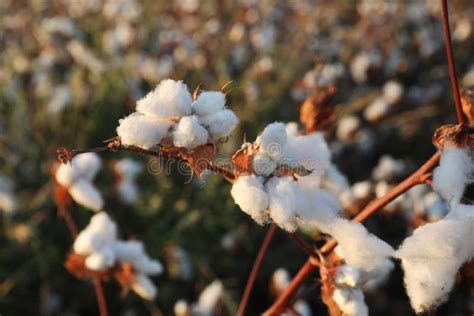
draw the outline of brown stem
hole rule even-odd
[[[442,6],[442,15],[444,35],[445,39],[446,53],[448,61],[451,82],[456,109],[457,117],[459,124],[464,123],[464,119],[460,94],[459,89],[454,61],[450,29],[449,22],[448,8],[447,4],[447,0],[441,0]]]
[[[315,267],[312,261],[312,259],[308,259],[306,262],[297,274],[292,280],[287,289],[282,293],[271,307],[266,311],[262,314],[265,316],[279,315],[285,308],[290,300],[300,287],[304,281],[311,273]]]
[[[433,156],[411,175],[406,179],[391,190],[383,197],[371,203],[362,210],[353,220],[358,222],[362,222],[369,217],[415,185],[425,183],[427,175],[432,168],[439,162],[440,156],[440,152],[436,152]],[[297,287],[308,277],[314,267],[314,263],[310,263],[315,259],[310,258],[304,266],[300,270],[287,289],[265,313],[264,315],[276,315],[284,309],[297,289],[293,288],[292,285]],[[337,242],[335,239],[331,239],[320,249],[321,253],[327,255],[337,246]]]
[[[59,216],[63,218],[71,234],[73,240],[75,240],[78,234],[78,230],[73,218],[72,217],[67,207],[63,205],[58,205],[58,210]]]
[[[99,276],[95,274],[94,275],[93,277],[92,277],[95,289],[95,291],[99,308],[100,316],[108,316],[107,307],[103,289],[102,284],[102,283]]]
[[[310,257],[314,257],[315,255],[315,250],[312,246],[307,243],[300,237],[295,233],[289,233],[288,235],[292,238],[301,249]]]
[[[243,296],[240,303],[237,315],[239,316],[243,316],[248,303],[249,298],[259,270],[264,257],[267,250],[277,227],[275,223],[272,223],[266,234],[256,258],[254,263],[246,285]]]

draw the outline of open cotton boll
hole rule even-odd
[[[402,85],[400,83],[396,81],[391,80],[387,82],[386,82],[383,87],[383,95],[386,100],[391,104],[395,104],[399,102],[402,98],[403,97],[404,89]]]
[[[431,222],[434,222],[439,220],[445,216],[449,210],[446,202],[442,199],[440,195],[435,192],[430,192],[424,196],[422,201],[427,219]]]
[[[82,177],[91,182],[99,170],[101,166],[101,161],[99,157],[96,153],[84,153],[73,158],[70,165]]]
[[[117,238],[117,227],[116,223],[112,221],[108,214],[105,212],[100,212],[92,217],[88,226],[88,229],[91,229],[92,231],[100,233],[107,241],[115,241]]]
[[[371,182],[367,180],[368,181],[363,181],[354,183],[352,186],[352,192],[354,196],[358,199],[365,199],[369,197],[372,192],[372,184]]]
[[[207,128],[210,134],[216,139],[220,138],[224,138],[229,136],[238,123],[238,119],[234,112],[228,109],[224,109],[215,113],[200,117],[199,118],[200,123]]]
[[[297,300],[293,306],[294,310],[301,316],[312,316],[313,314],[311,309],[309,305],[306,301],[302,300]]]
[[[341,205],[336,197],[327,191],[319,189],[306,190],[300,187],[298,182],[298,187],[300,191],[298,198],[297,213],[300,225],[308,229],[312,226],[324,225],[326,223],[339,216],[340,216]]]
[[[121,175],[127,178],[134,178],[141,172],[143,168],[142,164],[132,159],[127,158],[123,158],[115,163],[114,166],[115,171]]]
[[[76,179],[79,175],[77,169],[75,169],[69,164],[61,164],[56,171],[55,176],[56,181],[62,186],[66,188],[68,188]]]
[[[72,198],[78,203],[97,212],[101,210],[104,206],[104,202],[102,196],[98,190],[89,182],[80,178],[79,180],[75,181],[72,186],[70,186],[68,191]]]
[[[396,177],[400,175],[405,171],[406,167],[403,161],[395,159],[389,155],[383,155],[379,160],[377,166],[373,169],[372,173],[372,177],[376,180],[384,180],[389,181]]]
[[[345,286],[354,288],[358,286],[359,286],[360,282],[361,276],[360,270],[351,266],[347,265],[342,265],[338,267],[338,268],[334,281],[337,285],[341,286]]]
[[[107,269],[111,267],[115,264],[115,253],[109,247],[105,247],[98,252],[94,252],[86,257],[85,262],[86,267],[90,270],[97,271],[102,271]]]
[[[295,122],[288,122],[286,125],[286,131],[287,135],[293,136],[297,136],[301,133],[299,133],[299,128],[297,123]]]
[[[233,185],[231,191],[231,195],[236,203],[241,209],[243,211],[252,217],[258,224],[262,225],[268,220],[268,216],[263,211],[269,207],[269,199],[263,185],[263,178],[252,175],[242,174]]]
[[[331,154],[323,135],[322,133],[317,132],[308,135],[300,136],[288,136],[287,144],[281,158],[281,162],[295,167],[297,166],[301,166],[315,174],[319,174],[322,175],[330,165],[330,160]]]
[[[287,270],[283,268],[279,268],[273,273],[272,278],[272,282],[275,289],[278,293],[280,293],[286,290],[289,285],[291,281],[291,279],[290,275]]]
[[[177,301],[174,306],[174,310],[175,316],[190,316],[191,314],[191,309],[189,305],[185,300],[181,299]]]
[[[200,125],[196,116],[186,116],[181,119],[175,128],[172,134],[173,136],[173,142],[176,147],[182,147],[191,149],[204,144],[207,142],[209,135],[206,129]]]
[[[225,94],[219,91],[205,91],[200,93],[195,102],[193,102],[192,107],[194,113],[200,116],[204,116],[215,113],[223,109],[225,105],[226,101]]]
[[[256,143],[260,146],[260,150],[266,152],[273,160],[278,160],[282,155],[287,142],[287,138],[286,127],[283,123],[275,122],[276,123],[269,124],[257,138]]]
[[[136,273],[134,277],[134,281],[131,286],[133,291],[134,291],[140,296],[145,299],[149,300],[153,300],[156,296],[158,292],[158,290],[149,277],[143,274]]]
[[[157,260],[152,259],[150,258],[145,254],[140,257],[132,261],[132,266],[133,264],[134,269],[141,273],[143,273],[149,275],[157,275],[162,273],[163,271],[163,267],[161,263]]]
[[[272,177],[266,184],[265,186],[267,190],[269,199],[269,206],[270,216],[277,225],[288,232],[293,232],[297,229],[296,217],[297,205],[298,205],[300,196],[297,184],[291,177]]]
[[[366,304],[365,304],[363,292],[359,289],[356,289],[344,287],[336,287],[333,293],[332,297],[335,302],[341,311],[347,316],[368,316],[368,309]]]
[[[215,280],[202,291],[199,297],[197,304],[197,310],[207,313],[212,313],[212,311],[216,306],[221,299],[223,294],[223,285],[221,281]]]
[[[370,271],[363,271],[361,277],[361,283],[363,283],[363,289],[370,292],[375,290],[385,283],[394,267],[394,263],[389,259],[385,259],[378,265]]]
[[[334,194],[338,195],[345,191],[349,190],[350,189],[350,185],[348,180],[345,175],[342,174],[336,166],[331,164],[328,169],[326,173],[326,179],[324,182],[324,187]]]
[[[118,260],[121,262],[130,262],[139,257],[143,256],[145,254],[143,242],[135,240],[129,240],[127,241],[116,241],[113,246]]]
[[[192,97],[186,85],[181,81],[176,81],[169,79],[167,79],[160,82],[154,90],[150,92],[142,99],[137,101],[137,105],[136,109],[137,111],[150,116],[155,116],[163,118],[167,118],[175,116],[179,117],[191,115],[192,109],[191,110]]]
[[[322,231],[331,235],[337,240],[346,263],[357,268],[368,271],[373,269],[384,260],[393,255],[394,251],[390,245],[368,232],[362,224],[342,218],[335,218],[319,228]]]
[[[104,247],[107,241],[99,234],[93,231],[92,229],[86,228],[79,233],[74,242],[73,247],[74,253],[85,256],[98,251]]]
[[[135,146],[148,149],[156,145],[167,135],[170,128],[174,123],[170,120],[152,117],[147,116],[138,112],[134,112],[123,119],[119,119],[119,125],[116,130],[118,135],[120,137],[122,144]]]
[[[363,114],[366,120],[370,122],[374,122],[378,121],[386,116],[390,110],[390,106],[387,100],[383,97],[378,97],[380,98],[376,98],[364,111]]]
[[[276,168],[276,163],[267,152],[259,152],[253,156],[252,159],[252,169],[255,174],[263,176],[268,176],[274,172]]]
[[[474,207],[470,205],[459,205],[443,219],[437,222],[423,225],[415,230],[412,236],[406,239],[396,253],[396,257],[402,261],[406,289],[413,309],[417,312],[422,312],[437,306],[446,301],[454,283],[456,274],[463,263],[471,259],[474,254],[474,246],[471,241],[474,237]]]
[[[441,156],[439,165],[433,172],[433,187],[440,195],[450,203],[451,207],[453,207],[458,204],[464,192],[466,185],[472,181],[472,176],[474,167],[474,163],[464,148],[451,148],[449,147],[444,149]]]
[[[117,190],[121,199],[127,203],[131,204],[137,201],[138,200],[139,192],[137,185],[133,181],[129,180],[125,180],[120,182],[117,187]]]
[[[336,135],[338,139],[344,142],[349,141],[353,138],[359,129],[360,129],[361,123],[360,119],[356,116],[354,115],[350,115],[352,116],[348,116],[344,117],[339,121],[336,132]]]

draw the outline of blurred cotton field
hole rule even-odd
[[[411,1],[209,0],[143,1],[135,0],[0,0],[0,315],[98,315],[93,282],[81,279],[80,263],[92,271],[109,271],[116,282],[103,282],[109,315],[235,315],[266,227],[258,226],[272,220],[287,231],[300,231],[319,245],[325,232],[338,237],[337,254],[347,262],[335,272],[334,301],[346,315],[390,315],[414,315],[404,288],[402,267],[395,260],[358,257],[343,248],[357,245],[343,236],[350,229],[372,243],[372,236],[342,219],[352,217],[376,198],[382,197],[434,152],[431,136],[439,125],[455,122],[441,21],[441,2],[436,0]],[[464,198],[460,188],[472,182],[472,175],[463,153],[450,151],[443,159],[461,163],[458,170],[438,168],[433,177],[436,192],[428,185],[420,185],[397,198],[364,223],[367,230],[387,243],[373,243],[373,248],[392,255],[414,269],[405,281],[408,287],[421,277],[417,249],[439,232],[449,235],[451,225],[426,226],[406,240],[417,227],[446,218],[458,225],[468,217],[459,203],[471,202],[472,189],[468,185]],[[233,185],[208,171],[193,172],[179,164],[157,168],[152,157],[124,152],[78,155],[71,164],[58,164],[57,148],[94,148],[119,135],[123,144],[148,149],[158,144],[194,149],[212,140],[220,148],[215,158],[228,163],[236,150],[254,150],[253,174],[240,177]],[[286,288],[306,258],[283,230],[277,230],[256,281],[245,315],[261,314]],[[316,184],[336,196],[342,212],[327,210],[340,225],[331,231],[304,227],[305,208],[295,209],[290,220],[275,207],[277,198],[298,187],[303,191]],[[448,1],[455,58],[460,84],[465,91],[474,87],[474,1],[454,0]],[[276,172],[280,159],[267,144],[278,144],[286,156],[302,162],[300,148],[305,147],[318,164],[309,170],[325,169],[325,183],[298,183],[289,177],[264,182],[264,178]],[[449,270],[454,281],[449,299],[432,315],[472,315],[474,311],[474,264],[464,264],[458,272]],[[291,303],[296,315],[327,315],[316,278],[309,278]],[[80,237],[73,242],[60,205],[69,208]],[[313,114],[311,104],[332,96],[333,112]],[[407,290],[418,310],[430,304],[420,289],[412,287]],[[324,131],[302,140],[301,132],[324,122]],[[443,181],[455,172],[470,176],[457,182]],[[156,99],[168,101],[175,107],[155,107]],[[158,121],[162,129],[150,133],[142,132]],[[442,288],[439,301],[444,301],[450,288]],[[423,246],[427,253],[436,253],[436,249]],[[329,206],[333,201],[319,191]]]

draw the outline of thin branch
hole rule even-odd
[[[448,61],[451,82],[455,103],[458,122],[461,124],[464,123],[464,119],[460,94],[459,89],[454,61],[452,45],[450,28],[449,23],[449,16],[448,11],[447,0],[441,0],[442,6],[442,15],[444,35],[445,39],[446,53]]]
[[[257,276],[259,270],[264,257],[267,250],[277,227],[275,223],[272,223],[266,234],[256,258],[250,274],[245,288],[243,296],[240,303],[237,315],[239,316],[243,316],[245,312],[250,296],[251,292]]]
[[[67,207],[63,205],[58,205],[58,215],[63,218],[71,234],[73,240],[75,240],[78,234],[78,230],[73,218],[72,217]]]
[[[295,233],[288,233],[288,234],[296,243],[309,257],[314,257],[316,253],[314,248]]]
[[[95,274],[94,275],[92,279],[93,279],[94,286],[98,304],[99,308],[100,316],[108,316],[107,307],[103,289],[102,284],[102,283],[99,276]]]

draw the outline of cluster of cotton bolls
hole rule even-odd
[[[176,302],[174,306],[174,310],[175,316],[207,316],[216,315],[216,310],[218,309],[223,297],[224,292],[224,288],[222,283],[220,280],[216,280],[204,288],[199,297],[197,302],[190,304],[184,300],[180,300]]]
[[[387,280],[388,277],[394,266],[390,259],[385,259],[370,270],[359,269],[349,265],[345,264],[339,266],[333,281],[335,288],[332,297],[339,308],[344,314],[350,316],[350,315],[357,316],[368,315],[368,309],[364,300],[364,291],[374,291]],[[338,245],[335,250],[336,254],[341,258],[344,258]]]
[[[289,272],[285,268],[280,268],[275,270],[271,277],[270,284],[270,290],[272,295],[276,298],[280,296],[288,287],[290,283],[291,279]],[[309,316],[313,315],[312,311],[309,305],[306,301],[302,299],[298,299],[293,303],[292,307],[299,315],[304,316]],[[287,316],[292,314],[286,313],[280,314]]]
[[[251,216],[257,223],[262,224],[273,220],[280,228],[293,233],[298,227],[309,230],[316,229],[333,236],[339,243],[348,263],[359,268],[371,269],[381,261],[393,253],[393,249],[387,244],[371,234],[359,223],[352,222],[345,219],[340,214],[341,206],[335,194],[347,186],[345,179],[330,162],[330,153],[322,134],[317,132],[309,135],[290,135],[283,123],[273,123],[266,127],[258,137],[254,144],[244,144],[244,150],[253,151],[249,158],[251,162],[251,173],[242,173],[232,187],[231,194],[234,200],[244,212]],[[290,170],[298,170],[292,176],[287,175]],[[325,182],[333,184],[333,192],[329,189],[331,185]],[[282,168],[286,173],[278,174]],[[302,167],[304,172],[297,173]]]
[[[61,164],[56,171],[55,178],[58,184],[67,189],[70,196],[78,203],[96,212],[102,209],[104,205],[104,201],[101,194],[93,184],[94,177],[101,167],[101,159],[94,153],[87,153],[75,156],[69,164]]]
[[[161,264],[158,260],[152,259],[145,253],[143,242],[134,240],[124,241],[117,239],[117,229],[116,225],[105,212],[100,212],[92,217],[88,226],[80,232],[75,241],[73,246],[73,250],[75,254],[85,257],[85,265],[89,270],[96,271],[105,271],[119,264],[130,263],[133,269],[133,280],[131,287],[136,293],[146,299],[153,300],[157,293],[157,289],[149,277],[151,275],[157,275],[162,273],[163,269]]]
[[[14,193],[14,189],[13,182],[8,178],[6,176],[0,175],[0,210],[1,210],[6,214],[12,214],[17,208],[17,204],[16,199]]]
[[[433,185],[440,195],[449,202],[450,210],[446,216],[437,222],[424,225],[415,230],[412,236],[408,237],[396,252],[395,257],[400,259],[403,267],[405,284],[413,309],[417,312],[422,312],[437,306],[447,300],[449,293],[454,285],[456,274],[460,267],[474,256],[474,247],[472,241],[474,234],[474,206],[461,204],[461,199],[467,184],[472,182],[474,169],[474,164],[471,158],[469,149],[446,146],[443,150],[439,166],[433,171]]]
[[[121,139],[122,144],[136,146],[147,149],[166,141],[177,147],[191,149],[207,143],[216,141],[222,138],[228,137],[239,121],[232,110],[225,108],[225,95],[218,91],[202,91],[194,101],[187,87],[183,82],[169,79],[162,81],[155,89],[147,94],[144,98],[137,101],[136,111],[125,118],[120,120],[117,132]]]
[[[128,158],[124,158],[114,163],[113,168],[117,175],[118,181],[116,185],[116,189],[120,198],[125,202],[131,204],[137,201],[139,193],[137,185],[135,181],[136,176],[142,171],[143,167],[140,163],[134,160]]]

